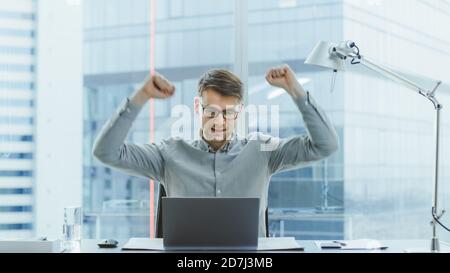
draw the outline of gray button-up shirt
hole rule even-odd
[[[267,205],[269,182],[272,175],[282,171],[293,169],[329,156],[338,149],[338,138],[331,122],[313,99],[308,92],[307,96],[294,100],[301,113],[309,133],[284,139],[273,137],[259,133],[251,133],[246,137],[234,136],[224,148],[215,153],[203,139],[189,141],[178,138],[169,138],[159,143],[143,144],[124,143],[128,132],[142,107],[135,106],[129,99],[125,100],[113,117],[104,125],[94,144],[93,155],[104,164],[132,175],[153,179],[161,183],[170,197],[260,197],[259,224],[259,236],[264,237],[266,233],[265,220],[265,210]]]

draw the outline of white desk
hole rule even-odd
[[[395,240],[381,241],[382,243],[387,245],[389,249],[383,250],[367,250],[363,251],[337,250],[324,250],[320,249],[316,246],[315,241],[298,240],[297,242],[304,247],[304,251],[263,251],[259,253],[331,253],[400,253],[404,253],[404,250],[410,248],[423,248],[427,249],[430,245],[430,241],[426,240]],[[167,251],[137,251],[121,250],[121,247],[129,240],[127,239],[118,240],[120,245],[116,248],[110,249],[102,249],[97,246],[97,242],[100,240],[90,239],[85,239],[87,240],[82,240],[80,252],[85,253],[161,253]],[[203,251],[188,251],[191,252],[205,252]],[[223,251],[228,253],[230,251]],[[446,247],[443,244],[442,247]],[[178,252],[176,251],[170,251],[173,252]]]

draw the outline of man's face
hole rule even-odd
[[[199,112],[202,113],[202,129],[205,140],[213,142],[220,142],[231,139],[236,127],[238,115],[242,107],[239,98],[231,96],[224,96],[213,89],[207,89],[203,91],[201,98],[196,106]]]

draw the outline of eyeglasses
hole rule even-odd
[[[218,110],[212,107],[206,106],[202,106],[204,105],[200,104],[203,110],[203,115],[208,118],[213,119],[217,117],[218,117],[219,114],[222,114],[223,118],[227,120],[233,120],[237,119],[238,116],[240,112],[241,111],[237,110],[238,106],[237,105],[234,109],[230,109]]]

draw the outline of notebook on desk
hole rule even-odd
[[[206,198],[202,197],[188,198],[172,198],[166,197],[162,199],[163,233],[164,239],[133,238],[121,249],[128,250],[207,250],[236,250],[241,251],[248,250],[252,251],[279,250],[302,250],[294,238],[258,238],[259,208],[259,198]]]
[[[364,239],[360,239],[358,240],[342,240],[336,241],[338,240],[330,241],[317,241],[315,242],[317,247],[323,249],[329,249],[352,250],[383,250],[389,248],[378,240]]]
[[[300,245],[298,244],[294,237],[272,237],[268,238],[258,238],[258,245],[256,251],[290,251],[288,250],[297,251],[302,251],[305,249]],[[159,238],[153,238],[155,239],[147,238],[131,238],[122,248],[122,250],[147,250],[162,251],[166,250],[163,244],[163,239]]]

